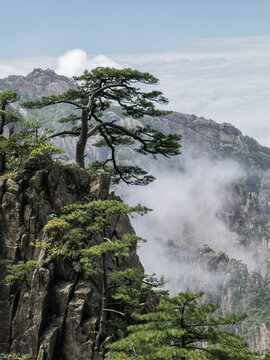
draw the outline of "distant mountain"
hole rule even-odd
[[[229,123],[225,123],[219,124],[212,120],[206,119],[202,117],[175,112],[165,117],[148,120],[152,125],[167,133],[176,133],[182,135],[182,140],[183,148],[197,147],[201,150],[203,149],[206,151],[211,150],[225,157],[230,157],[239,161],[249,167],[256,167],[265,171],[270,168],[270,148],[261,145],[254,139],[247,136],[243,136],[241,131]]]
[[[23,101],[33,99],[37,99],[43,96],[48,96],[52,94],[60,94],[66,91],[70,88],[77,86],[74,81],[64,76],[58,75],[52,70],[48,69],[44,70],[37,68],[30,73],[26,76],[18,75],[11,75],[6,78],[0,80],[0,91],[8,88],[12,89],[18,93]]]
[[[19,104],[15,104],[16,111],[24,118],[30,118],[32,117],[40,121],[42,126],[52,128],[57,131],[62,129],[62,125],[54,121],[73,111],[72,107],[66,104],[60,104],[55,106],[54,108],[48,107],[38,110],[27,110],[18,105],[25,101],[34,100],[45,96],[49,96],[53,94],[60,94],[66,92],[67,90],[76,86],[75,82],[67,77],[56,74],[53,70],[47,69],[48,70],[34,69],[32,72],[25,76],[19,75],[11,75],[6,78],[0,80],[0,90],[12,89],[18,93],[20,97]],[[17,123],[14,130],[18,130],[18,124]]]

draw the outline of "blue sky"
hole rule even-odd
[[[270,24],[269,20],[270,0],[121,0],[105,0],[101,1],[87,0],[24,0],[0,0],[1,12],[0,32],[1,36],[0,58],[5,58],[42,55],[58,55],[72,48],[82,48],[90,54],[105,53],[155,52],[181,49],[191,38],[201,38],[263,35],[270,34]]]
[[[160,79],[160,88],[170,100],[170,109],[186,113],[191,113],[213,119],[218,122],[229,122],[236,126],[246,135],[254,137],[265,145],[270,146],[270,0],[105,0],[101,1],[87,0],[0,0],[0,79],[12,74],[25,75],[37,67],[54,69],[58,73],[68,76],[79,75],[85,68],[89,69],[99,66],[131,67],[150,72]]]

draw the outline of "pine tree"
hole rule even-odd
[[[61,163],[53,157],[66,152],[65,150],[51,145],[50,140],[48,136],[51,132],[47,129],[41,129],[38,122],[32,119],[23,121],[21,131],[14,133],[7,139],[3,139],[0,143],[0,148],[7,152],[8,156],[7,169],[12,171],[16,171],[27,166],[34,169],[47,168],[53,166],[56,162]]]
[[[73,105],[78,115],[71,115],[59,121],[75,125],[71,130],[58,133],[51,136],[69,135],[78,137],[76,148],[76,161],[81,167],[85,168],[85,149],[87,141],[91,136],[99,134],[102,140],[98,142],[95,146],[107,146],[110,150],[111,156],[104,161],[95,163],[94,168],[111,172],[116,182],[122,180],[129,184],[147,184],[154,179],[152,175],[147,175],[146,171],[137,166],[126,166],[119,164],[116,155],[116,148],[121,145],[131,145],[136,152],[145,155],[151,154],[154,158],[159,154],[168,157],[179,154],[179,135],[166,135],[150,126],[131,128],[119,125],[116,121],[104,121],[102,115],[113,105],[118,105],[122,109],[123,114],[135,118],[141,118],[146,115],[157,116],[168,114],[170,112],[157,109],[154,103],[166,104],[168,101],[160,91],[155,90],[148,92],[142,90],[137,86],[156,85],[159,81],[153,75],[126,68],[121,70],[110,68],[99,67],[91,71],[85,71],[83,75],[73,78],[78,84],[77,88],[69,90],[61,95],[54,95],[35,101],[27,102],[23,104],[26,108],[40,108],[61,103]]]
[[[18,121],[19,117],[12,111],[8,111],[8,107],[10,104],[15,102],[19,100],[19,95],[18,97],[17,93],[12,90],[7,90],[0,92],[0,135],[3,135],[4,126],[12,122]]]
[[[226,325],[234,324],[245,317],[232,315],[225,317],[216,317],[214,313],[219,307],[209,302],[200,304],[199,301],[203,294],[202,292],[196,294],[188,293],[181,293],[177,296],[172,298],[167,295],[162,296],[156,312],[149,313],[141,315],[137,313],[133,315],[134,319],[140,323],[128,327],[128,333],[127,337],[108,346],[109,349],[113,350],[107,358],[109,360],[125,360],[129,359],[144,360],[206,360],[210,359],[221,360],[246,360],[259,359],[258,355],[248,350],[246,341],[239,335],[226,331]]]
[[[37,261],[33,260],[28,260],[27,262],[21,261],[15,264],[7,266],[7,270],[6,283],[8,286],[12,286],[17,285],[26,287],[27,289],[31,289],[30,282],[30,276],[37,267]]]
[[[116,200],[98,200],[83,204],[77,203],[66,206],[62,210],[62,215],[58,217],[54,216],[43,229],[48,233],[49,237],[47,242],[36,242],[35,246],[40,246],[47,250],[47,254],[52,256],[62,254],[66,256],[78,256],[83,269],[83,275],[86,279],[94,276],[98,278],[98,282],[100,286],[100,296],[101,300],[100,305],[99,324],[95,347],[98,348],[102,340],[106,337],[107,329],[107,313],[116,314],[121,317],[128,318],[131,312],[141,305],[141,294],[145,298],[153,286],[159,286],[160,282],[155,279],[147,277],[142,270],[127,268],[124,259],[129,257],[131,250],[136,248],[137,241],[144,240],[134,234],[125,234],[120,239],[114,236],[110,239],[108,232],[107,226],[112,220],[113,216],[122,216],[128,214],[137,213],[141,215],[145,214],[149,209],[139,205],[131,207]],[[121,258],[122,266],[119,270],[112,268],[112,262],[115,262],[117,258]],[[144,285],[141,290],[142,282]]]

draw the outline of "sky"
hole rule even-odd
[[[14,73],[25,75],[35,67],[50,68],[66,76],[78,75],[86,68],[90,69],[97,66],[131,67],[150,72],[160,79],[160,88],[170,100],[170,109],[213,119],[218,122],[230,122],[241,130],[243,134],[254,137],[263,144],[270,146],[270,24],[269,20],[270,8],[270,0],[104,0],[100,2],[92,0],[60,0],[56,1],[30,0],[0,0],[1,21],[0,26],[0,79]]]

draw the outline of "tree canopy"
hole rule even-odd
[[[19,100],[19,95],[18,97],[17,93],[12,90],[6,90],[1,92],[0,93],[0,135],[3,135],[4,126],[11,122],[18,121],[19,117],[12,111],[8,111],[8,105],[15,102]]]
[[[218,317],[214,314],[218,306],[211,303],[204,303],[200,304],[199,301],[203,294],[202,292],[196,294],[188,293],[181,293],[177,296],[172,298],[167,295],[162,296],[156,312],[149,313],[141,315],[137,314],[132,315],[139,323],[128,327],[128,337],[107,346],[112,351],[107,360],[130,360],[134,359],[139,360],[177,360],[206,360],[210,359],[221,360],[247,360],[258,359],[258,355],[247,349],[247,344],[242,336],[224,330],[224,326],[234,324],[244,317],[232,315],[225,317]]]
[[[50,139],[48,137],[51,132],[47,129],[41,129],[38,122],[32,119],[23,121],[21,131],[11,134],[8,139],[3,139],[0,143],[0,149],[4,150],[9,154],[6,166],[8,170],[16,171],[23,168],[28,167],[33,169],[48,168],[55,164],[59,164],[60,160],[55,156],[65,153],[65,150],[51,145]]]
[[[136,308],[141,306],[141,302],[147,295],[153,286],[158,286],[162,283],[155,278],[146,276],[141,269],[128,268],[124,259],[128,260],[131,251],[135,249],[137,242],[144,240],[133,233],[127,233],[120,237],[114,235],[111,240],[108,227],[114,215],[118,217],[135,213],[143,215],[150,209],[140,205],[131,207],[117,200],[96,200],[85,204],[75,203],[62,208],[62,215],[58,217],[54,215],[44,228],[49,236],[48,240],[43,242],[35,241],[35,246],[44,248],[49,256],[56,256],[60,254],[71,257],[77,255],[82,266],[83,275],[86,279],[93,276],[98,277],[98,288],[100,292],[100,309],[98,330],[95,347],[97,348],[105,337],[107,332],[107,313],[114,314],[109,318],[116,314],[120,315],[118,322],[125,321]],[[27,264],[11,266],[6,281],[19,281],[25,278],[25,273],[29,274]],[[111,261],[112,257],[118,260],[123,265],[119,271],[112,267]]]
[[[133,150],[144,155],[151,154],[154,158],[159,154],[168,157],[180,154],[179,145],[180,136],[175,134],[166,135],[150,126],[144,126],[133,128],[120,125],[115,120],[107,121],[103,119],[103,113],[113,105],[119,105],[125,115],[134,118],[141,118],[146,115],[153,116],[162,116],[170,112],[157,109],[155,104],[167,104],[168,100],[163,95],[161,91],[154,90],[149,92],[143,90],[138,86],[158,85],[158,79],[150,74],[127,68],[122,70],[105,67],[99,67],[89,71],[85,71],[82,76],[72,78],[78,83],[77,87],[59,95],[44,97],[40,100],[27,102],[23,104],[26,108],[40,108],[61,103],[72,104],[76,111],[76,115],[71,115],[59,120],[64,123],[70,123],[75,125],[69,130],[54,134],[50,137],[71,135],[78,137],[76,148],[76,161],[81,167],[85,167],[85,149],[87,141],[91,136],[98,134],[100,140],[94,145],[108,147],[110,151],[110,156],[102,162],[97,162],[92,166],[96,169],[101,169],[111,172],[116,182],[122,180],[129,184],[146,184],[155,179],[144,170],[137,166],[126,166],[118,162],[116,154],[116,147],[123,145],[132,146]]]

